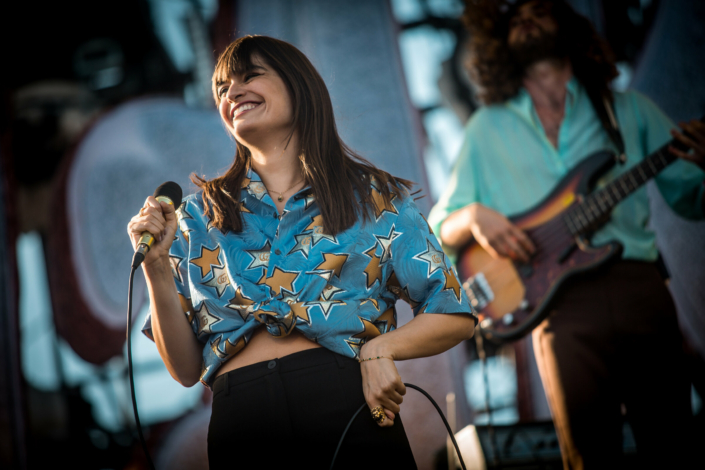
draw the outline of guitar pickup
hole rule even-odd
[[[463,286],[468,296],[469,301],[474,309],[481,310],[494,300],[494,294],[483,273],[479,273],[465,281]]]

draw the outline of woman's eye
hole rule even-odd
[[[219,91],[219,96],[222,97],[227,93],[228,89],[227,87],[222,87]]]
[[[260,75],[260,74],[253,73],[251,74],[247,74],[245,77],[245,82],[249,82],[252,79]]]

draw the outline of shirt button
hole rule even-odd
[[[276,249],[275,252],[276,255],[281,255],[281,251],[278,249]]]
[[[276,366],[276,361],[273,360],[269,362],[267,367],[268,367],[270,370],[275,368]]]
[[[275,212],[274,211],[273,216],[274,218],[278,218],[278,214]]]

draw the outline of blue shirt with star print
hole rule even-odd
[[[396,300],[402,299],[409,303],[415,313],[464,313],[475,317],[457,276],[428,224],[408,194],[385,203],[373,181],[371,190],[375,205],[367,222],[360,220],[343,232],[333,235],[325,233],[319,208],[309,188],[305,188],[289,199],[281,216],[258,175],[250,168],[241,191],[242,232],[221,233],[205,215],[201,193],[188,196],[177,211],[179,227],[170,251],[172,271],[183,310],[197,337],[204,344],[201,383],[211,385],[220,366],[246,346],[255,328],[264,327],[274,336],[286,336],[295,328],[309,339],[341,355],[356,358],[366,341],[395,329],[397,325]],[[152,339],[151,316],[148,316],[142,331]]]

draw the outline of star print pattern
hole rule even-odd
[[[413,257],[413,259],[417,259],[428,263],[428,271],[427,276],[431,276],[436,270],[445,270],[446,266],[444,253],[440,250],[435,248],[429,240],[427,240],[427,250]]]
[[[231,285],[230,279],[226,270],[225,267],[218,266],[212,268],[213,275],[210,280],[204,283],[204,285],[211,287],[215,289],[219,298],[222,296],[227,286]]]
[[[451,269],[443,270],[443,274],[445,278],[444,290],[452,290],[455,295],[458,302],[460,302],[461,298],[460,291],[461,291],[461,287],[456,274],[451,271]]]
[[[375,215],[377,221],[386,213],[394,214],[398,214],[397,210],[393,203],[396,196],[393,196],[390,202],[385,201],[381,193],[377,187],[377,183],[378,182],[374,181],[371,190],[371,197],[374,203]]]
[[[271,276],[267,277],[266,272],[257,284],[266,285],[278,296],[282,288],[291,292],[293,289],[293,283],[300,273],[296,272],[291,272],[282,270],[276,266]]]
[[[295,329],[311,340],[337,353],[350,357],[358,357],[360,349],[368,340],[397,328],[395,302],[399,299],[407,301],[416,315],[420,312],[473,314],[459,280],[447,262],[435,237],[429,232],[427,223],[407,193],[385,201],[376,185],[372,190],[375,217],[366,223],[359,223],[337,234],[325,233],[319,207],[309,187],[289,198],[283,211],[277,211],[270,198],[264,196],[260,177],[250,169],[237,199],[235,193],[229,195],[241,208],[243,231],[224,233],[215,229],[204,211],[201,194],[187,196],[178,210],[179,233],[170,250],[171,269],[182,309],[203,348],[202,383],[210,387],[223,363],[246,347],[253,333],[263,327],[274,336],[286,336]],[[143,331],[151,337],[151,316],[147,317]]]
[[[376,242],[373,247],[363,253],[372,259],[371,260],[363,271],[366,277],[366,286],[368,290],[378,281],[382,282],[382,271],[380,258],[375,254],[378,245]]]
[[[263,267],[266,269],[268,266],[271,249],[271,244],[268,240],[262,249],[258,250],[243,250],[246,252],[252,257],[252,262],[247,266],[247,270]]]
[[[304,257],[308,259],[308,255],[310,250],[312,246],[312,235],[308,233],[304,232],[303,234],[295,235],[296,245],[289,251],[289,255],[293,254],[297,252],[301,252],[304,256]]]
[[[171,266],[172,274],[176,281],[182,283],[183,281],[180,273],[179,266],[180,264],[183,260],[184,259],[173,255],[170,255],[170,262]]]
[[[382,255],[380,259],[380,265],[384,264],[391,259],[392,255],[392,242],[398,237],[403,234],[395,231],[395,227],[393,224],[387,237],[382,236],[378,235],[374,235],[377,240],[380,244],[383,250]]]
[[[226,307],[237,311],[243,320],[247,320],[247,318],[251,313],[249,307],[256,303],[252,299],[245,296],[242,292],[242,286],[238,286],[236,290],[235,295],[232,299],[230,299]]]
[[[316,274],[330,281],[332,274],[339,278],[341,274],[343,267],[349,256],[348,254],[322,253],[324,261],[318,265],[311,271],[306,274]]]
[[[345,292],[345,290],[334,286],[329,284],[322,290],[320,300],[331,300],[334,295],[338,293]]]
[[[323,223],[321,214],[311,218],[311,222],[304,230],[306,231],[303,233],[310,233],[312,240],[312,246],[314,246],[322,240],[327,240],[333,243],[337,244],[337,240],[334,236],[324,233]]]
[[[213,266],[221,266],[219,259],[221,249],[219,245],[213,250],[208,249],[206,246],[201,246],[201,256],[197,258],[191,260],[191,263],[199,267],[200,268],[201,278],[205,278],[209,274],[211,273]]]
[[[198,336],[202,336],[204,334],[209,334],[213,332],[212,327],[216,324],[222,321],[222,318],[212,314],[208,308],[205,302],[202,302],[199,309],[195,313],[196,317],[198,321]]]

